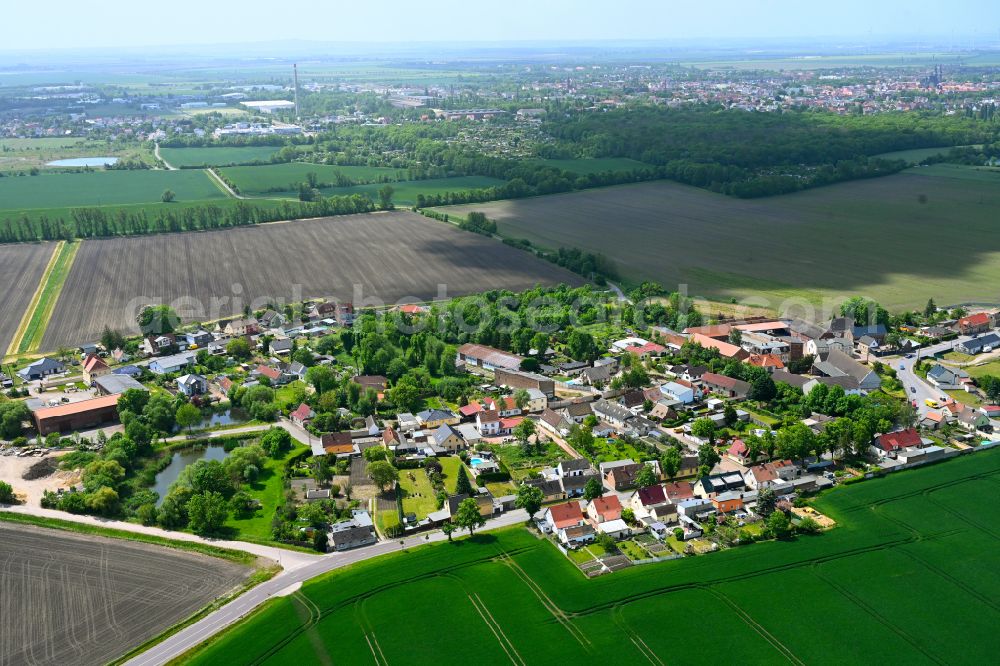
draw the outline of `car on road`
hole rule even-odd
[[[910,389],[911,393],[916,393],[916,387],[911,387]]]
[[[915,354],[911,353],[905,355],[905,358],[910,359],[915,357]]]

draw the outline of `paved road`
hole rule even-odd
[[[401,540],[383,541],[366,548],[323,556],[317,561],[294,570],[287,570],[271,580],[256,587],[140,655],[127,662],[127,666],[158,666],[176,658],[237,621],[268,600],[290,587],[339,568],[382,555],[426,543],[446,540],[446,536],[439,530]],[[516,510],[487,522],[486,530],[512,526],[527,521],[527,514],[522,510]]]
[[[884,362],[889,363],[897,373],[897,377],[903,385],[908,400],[916,401],[916,409],[921,417],[932,409],[924,402],[928,399],[940,402],[943,392],[930,384],[914,372],[914,367],[918,360],[924,360],[932,357],[937,353],[949,351],[953,348],[957,341],[949,341],[930,346],[919,350],[919,354],[911,358],[894,357],[884,359]]]

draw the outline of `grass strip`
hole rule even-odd
[[[40,286],[41,292],[32,312],[27,326],[18,344],[18,353],[37,351],[41,345],[43,337],[56,305],[81,242],[61,242],[54,256],[54,261],[47,269]]]
[[[19,348],[24,337],[29,324],[32,320],[43,292],[57,259],[60,254],[65,241],[60,241],[56,243],[52,253],[44,271],[38,287],[32,297],[6,352],[6,356],[11,356],[19,352]]]
[[[249,566],[254,565],[258,557],[253,554],[197,542],[178,541],[159,536],[79,523],[53,518],[4,511],[0,511],[0,521],[34,525],[48,528],[151,544],[193,552],[218,558]]]

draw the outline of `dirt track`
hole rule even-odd
[[[0,522],[0,664],[104,664],[173,625],[238,585],[249,572],[247,568],[218,559],[155,546]]]

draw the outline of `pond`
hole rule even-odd
[[[237,408],[232,408],[221,412],[211,414],[198,424],[193,427],[193,430],[202,430],[220,426],[235,425],[245,423],[251,420],[250,415],[244,410]],[[175,427],[175,432],[181,432],[183,429],[179,427]]]
[[[84,157],[80,158],[71,158],[52,161],[47,163],[47,166],[58,167],[99,167],[116,164],[118,161],[118,157]]]
[[[228,454],[222,444],[211,444],[207,446],[182,450],[173,453],[170,464],[156,475],[152,489],[160,495],[156,506],[161,505],[167,494],[171,485],[177,480],[183,469],[199,460],[224,460]]]

